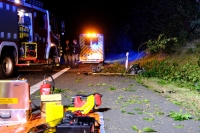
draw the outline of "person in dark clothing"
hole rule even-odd
[[[80,45],[78,43],[76,39],[73,40],[72,49],[72,68],[78,68],[79,55],[81,51]]]
[[[64,58],[66,67],[69,67],[67,68],[72,67],[72,48],[70,44],[68,39],[64,42],[66,43],[64,49]]]

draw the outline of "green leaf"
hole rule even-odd
[[[88,84],[88,87],[93,86],[93,84]]]
[[[102,86],[106,86],[108,84],[102,83]]]
[[[146,99],[141,101],[143,101],[143,102],[147,103],[151,102],[150,101]]]
[[[138,131],[140,130],[136,127],[138,126],[132,126],[131,128],[136,131]]]
[[[143,114],[143,112],[138,112],[138,114]]]
[[[134,108],[135,111],[143,111],[143,109],[141,108]]]
[[[110,87],[109,90],[116,90],[116,88],[114,87]]]
[[[52,88],[51,91],[53,93],[62,93],[66,91],[66,90],[58,88],[54,88],[54,91]]]
[[[164,112],[156,112],[153,114],[160,115],[164,115]]]
[[[126,113],[126,111],[125,110],[121,110],[121,113]]]
[[[142,129],[144,130],[142,131],[147,132],[158,132],[153,129],[149,127],[146,127]]]
[[[134,113],[132,112],[127,112],[127,114],[134,115]]]
[[[136,86],[136,84],[130,84],[130,86]]]
[[[155,118],[143,118],[145,120],[150,122],[155,120],[153,119]]]
[[[119,100],[123,99],[123,96],[118,96],[118,99],[121,99]]]
[[[174,128],[183,128],[185,126],[183,125],[177,125],[179,126],[174,126]]]

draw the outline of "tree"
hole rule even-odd
[[[178,38],[179,43],[183,44],[187,41],[191,41],[200,37],[200,24],[199,3],[194,0],[189,1],[187,0],[151,0],[147,1],[143,0],[140,0],[140,1],[129,3],[126,9],[126,18],[124,22],[124,33],[132,39],[132,42],[136,42],[138,44],[137,46],[151,39],[152,40],[156,39],[160,34],[164,34],[167,38]]]

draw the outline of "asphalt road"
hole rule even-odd
[[[200,125],[199,121],[194,121],[195,117],[193,115],[191,119],[183,121],[176,121],[168,116],[171,111],[178,112],[182,109],[181,108],[168,101],[163,97],[152,91],[140,84],[136,82],[133,78],[129,77],[122,76],[96,75],[89,75],[85,73],[91,71],[90,64],[79,65],[79,69],[70,69],[54,79],[55,84],[55,88],[63,89],[66,92],[62,92],[62,101],[63,105],[67,105],[71,104],[71,97],[77,94],[90,94],[96,92],[103,94],[102,100],[103,104],[99,107],[98,111],[103,114],[104,124],[104,129],[106,133],[141,133],[144,129],[149,127],[158,133],[196,133],[200,132]],[[30,84],[32,86],[41,81],[42,81],[45,74],[39,70],[35,69],[36,70],[26,70],[24,69],[20,71],[24,76]],[[32,101],[35,105],[40,106],[39,91],[35,91],[31,96]],[[53,75],[65,68],[61,66],[55,70],[51,73],[49,73]],[[9,79],[16,79],[16,77],[12,77],[14,78]],[[185,113],[183,108],[183,113]]]

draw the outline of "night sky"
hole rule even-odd
[[[53,14],[61,19],[64,19],[66,24],[66,34],[69,35],[71,34],[76,35],[90,31],[92,32],[96,32],[104,34],[109,34],[109,30],[115,28],[113,27],[117,25],[119,17],[123,14],[119,13],[122,9],[119,4],[115,3],[115,4],[109,2],[101,1],[69,1],[71,2],[65,1],[60,1],[56,3],[55,1],[45,0],[41,0],[44,4],[44,8],[47,9]]]
[[[123,57],[125,57],[125,52],[131,50],[130,46],[126,46],[126,44],[133,45],[129,43],[131,42],[125,42],[122,40],[120,40],[121,33],[122,35],[124,31],[123,31],[126,24],[123,20],[127,20],[127,16],[128,16],[130,12],[129,11],[130,8],[134,8],[136,2],[134,1],[119,2],[115,1],[114,3],[110,1],[100,0],[102,1],[95,1],[97,0],[89,1],[63,1],[43,0],[39,0],[45,4],[43,4],[45,9],[49,10],[50,13],[53,14],[59,18],[65,20],[66,29],[64,38],[67,38],[71,40],[75,38],[77,38],[78,40],[79,35],[85,33],[90,32],[94,32],[99,33],[104,35],[105,55],[116,53],[119,55],[122,54]],[[61,41],[62,44],[65,41]],[[118,44],[116,43],[122,43],[120,44],[116,45]],[[117,46],[120,45],[120,47]]]

